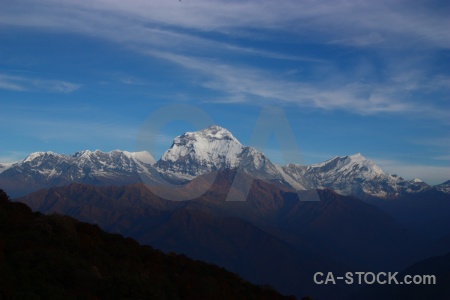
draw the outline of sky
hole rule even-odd
[[[446,1],[342,1],[275,1],[271,0],[245,1],[182,0],[146,1],[91,0],[87,1],[65,0],[13,1],[0,0],[0,163],[23,160],[30,152],[47,151],[69,154],[82,150],[138,150],[139,140],[150,135],[158,143],[151,153],[157,160],[178,134],[199,129],[192,121],[206,116],[209,121],[228,129],[242,144],[253,146],[259,125],[264,124],[267,131],[283,127],[297,146],[289,149],[272,133],[263,151],[276,163],[318,163],[334,157],[360,153],[377,164],[386,172],[399,175],[406,179],[419,178],[431,184],[437,184],[450,179],[450,17],[450,3]],[[146,123],[169,109],[175,110],[173,116],[165,114],[163,124],[151,134],[146,133]],[[275,109],[280,117],[269,118],[261,112]],[[283,153],[295,152],[293,161],[287,161]]]

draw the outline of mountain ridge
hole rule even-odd
[[[364,199],[370,196],[385,198],[396,198],[405,194],[414,193],[435,188],[418,179],[406,180],[399,176],[385,173],[373,162],[363,157],[360,153],[342,157],[337,156],[321,163],[308,165],[290,164],[282,166],[273,164],[265,154],[252,147],[242,145],[227,129],[214,125],[195,132],[187,132],[175,138],[173,144],[157,162],[147,151],[133,152],[118,150],[108,152],[83,150],[71,155],[58,154],[50,151],[30,153],[24,160],[14,163],[0,164],[0,183],[12,196],[22,196],[29,192],[42,188],[74,182],[81,182],[102,185],[140,182],[143,176],[157,183],[165,180],[176,184],[185,183],[203,174],[226,169],[240,169],[253,177],[286,186],[295,190],[301,190],[330,188],[344,195],[353,195]],[[450,193],[448,181],[436,186],[436,189]],[[25,184],[29,187],[23,191],[18,190]]]

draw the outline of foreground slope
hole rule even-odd
[[[133,240],[116,234],[105,233],[96,226],[83,223],[71,218],[57,215],[46,216],[39,213],[34,213],[24,204],[10,202],[5,193],[0,189],[0,298],[9,299],[192,299],[281,299],[285,298],[272,289],[255,286],[216,266],[193,260],[181,255],[167,255],[148,246],[141,246]]]

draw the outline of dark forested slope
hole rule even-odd
[[[96,226],[81,222],[69,217],[58,215],[48,216],[33,212],[24,204],[11,202],[6,194],[0,189],[0,299],[213,299],[280,299],[285,298],[270,288],[252,285],[236,275],[216,266],[193,260],[181,255],[167,255],[148,246],[141,246],[133,240],[119,235],[106,233]]]

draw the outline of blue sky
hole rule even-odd
[[[262,106],[275,106],[283,109],[301,152],[297,163],[309,164],[323,161],[332,157],[360,153],[374,161],[385,171],[410,179],[417,177],[434,184],[450,179],[450,51],[450,6],[448,1],[223,1],[119,1],[115,0],[67,1],[46,0],[34,1],[0,1],[0,139],[0,163],[21,160],[30,152],[47,150],[68,154],[84,149],[108,151],[118,149],[134,151],[143,123],[154,113],[168,105],[184,104],[201,109],[217,124],[228,129],[244,144],[249,144]],[[151,154],[157,158],[170,146],[172,137],[197,128],[184,121],[170,120],[158,134],[158,148]],[[284,163],[276,139],[272,138],[264,152],[277,163]]]

